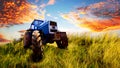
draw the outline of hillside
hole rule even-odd
[[[81,35],[77,35],[75,36],[71,35],[67,36],[69,37],[69,44],[68,49],[61,49],[57,48],[55,43],[53,44],[49,44],[45,45],[44,50],[44,57],[41,61],[36,63],[31,61],[30,55],[32,54],[32,49],[24,50],[22,41],[20,42],[13,41],[12,43],[7,44],[3,46],[0,46],[0,68],[120,68],[120,39],[117,35],[113,35],[107,34],[101,35],[94,37],[89,36],[91,35],[85,34],[83,35],[85,36]]]

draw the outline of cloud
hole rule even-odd
[[[58,17],[54,17],[54,19],[58,19]]]
[[[46,7],[46,3],[45,5],[44,3],[39,6],[42,8]]]
[[[47,14],[47,16],[51,17],[51,14]]]
[[[53,5],[55,2],[55,0],[49,0],[47,4],[48,5]]]
[[[48,13],[48,14],[45,15],[53,19],[58,19],[58,17],[56,17]]]
[[[50,0],[46,3],[47,4],[43,3],[39,6],[42,8],[45,8],[46,6],[53,5],[55,4],[55,0]]]
[[[85,7],[80,7],[78,8],[74,11],[70,12],[66,14],[61,14],[61,17],[69,21],[71,21],[71,23],[73,23],[81,27],[88,28],[92,30],[93,31],[104,31],[111,30],[120,29],[120,1],[114,0],[108,0],[104,2],[95,3]]]
[[[33,5],[28,2],[26,1],[28,0],[0,0],[0,28],[3,27],[5,27],[15,25],[22,24],[26,22],[30,22],[34,20],[35,18],[40,19],[42,18],[41,14],[37,12],[39,11],[35,10],[39,7],[35,6],[37,5]]]
[[[35,0],[36,3],[40,1],[39,0]]]
[[[3,35],[1,33],[0,36],[0,42],[10,42],[10,40],[5,39]]]
[[[27,31],[25,30],[21,30],[17,32],[21,33],[25,33]]]

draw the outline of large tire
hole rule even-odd
[[[68,38],[66,37],[62,37],[61,40],[56,41],[58,48],[63,49],[67,48],[68,44]]]
[[[30,47],[31,43],[32,32],[30,31],[26,31],[24,35],[23,40],[24,47],[25,49]]]
[[[34,30],[36,31],[33,31],[32,36],[32,47],[33,45],[32,50],[33,50],[32,59],[35,63],[36,62],[40,61],[43,57],[43,48],[41,36],[39,31],[38,30]]]

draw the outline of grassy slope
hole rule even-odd
[[[88,34],[86,35],[76,35],[78,36],[69,35],[69,44],[68,49],[60,49],[56,47],[55,48],[56,44],[53,44],[53,46],[48,44],[44,47],[44,59],[37,63],[32,62],[30,58],[30,54],[33,52],[30,49],[26,50],[23,49],[23,45],[22,42],[20,42],[16,43],[15,41],[12,43],[4,45],[6,46],[1,46],[0,49],[0,68],[120,68],[120,38],[117,37],[119,36],[114,35],[112,36],[108,34],[103,35],[101,36],[93,37],[91,38]]]

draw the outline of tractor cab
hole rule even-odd
[[[30,29],[37,30],[42,30],[44,34],[53,34],[58,31],[57,24],[57,23],[53,21],[49,21],[37,20],[35,19],[32,23],[30,27]]]

